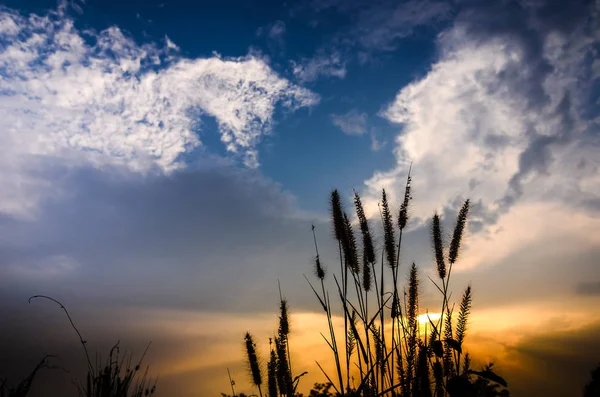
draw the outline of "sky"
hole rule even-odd
[[[314,248],[310,225],[315,224],[322,260],[333,265],[338,258],[328,218],[328,195],[336,187],[349,206],[354,189],[362,196],[372,225],[379,225],[377,202],[384,187],[397,210],[412,163],[413,199],[401,265],[405,274],[413,260],[424,276],[434,273],[428,222],[436,210],[449,228],[464,198],[473,202],[464,251],[453,276],[456,297],[469,282],[474,292],[472,326],[467,341],[478,363],[494,362],[515,396],[579,396],[591,370],[600,360],[600,57],[599,1],[521,0],[388,1],[334,0],[189,2],[181,0],[4,0],[0,6],[0,318],[0,378],[19,379],[46,354],[56,354],[55,363],[71,370],[43,372],[32,394],[44,397],[48,386],[65,396],[76,392],[71,380],[85,364],[81,349],[63,313],[46,301],[27,302],[30,295],[48,294],[65,304],[91,347],[102,353],[118,340],[137,356],[151,340],[147,361],[160,379],[157,390],[165,395],[206,396],[230,391],[226,368],[231,369],[239,391],[252,391],[244,369],[243,332],[252,330],[266,355],[269,337],[275,331],[279,281],[292,310],[292,356],[296,367],[310,372],[300,389],[323,380],[313,359],[327,360],[326,346],[318,334],[327,327],[303,275],[310,277]],[[434,286],[424,283],[422,312],[436,298]]]

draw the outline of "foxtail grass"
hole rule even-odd
[[[423,312],[418,303],[422,286],[419,267],[413,262],[407,270],[406,284],[402,286],[400,271],[403,261],[402,237],[410,226],[410,215],[412,196],[412,179],[409,171],[398,212],[393,211],[387,192],[382,190],[379,205],[382,241],[376,242],[360,196],[355,190],[353,196],[356,224],[345,210],[344,201],[338,190],[333,190],[329,196],[331,224],[339,255],[339,273],[326,271],[319,249],[314,224],[312,230],[315,250],[313,272],[317,280],[316,286],[305,276],[326,317],[329,336],[322,335],[333,356],[336,373],[328,374],[320,363],[315,363],[339,397],[369,397],[382,396],[405,397],[459,397],[476,394],[475,385],[490,382],[504,386],[491,367],[478,371],[471,370],[471,357],[464,349],[472,301],[472,290],[470,285],[465,289],[456,314],[451,299],[450,280],[453,268],[459,258],[467,225],[470,201],[466,200],[459,210],[449,246],[444,243],[443,220],[436,212],[432,217],[430,225],[433,264],[437,280],[429,278],[440,295],[439,319],[432,320],[425,310],[425,324],[419,322]],[[283,300],[280,293],[280,311],[279,326],[268,364],[269,397],[293,397],[300,377],[293,377],[289,352],[289,329],[287,301]],[[344,320],[343,339],[333,325],[334,313],[340,313]],[[334,284],[334,296],[340,300],[336,306],[325,284],[328,277]],[[354,227],[358,229],[361,238],[356,238]],[[485,380],[478,383],[475,378]]]
[[[382,233],[381,249],[378,253],[361,198],[355,190],[353,197],[357,223],[361,235],[360,246],[354,236],[349,216],[344,210],[343,199],[336,189],[330,196],[332,228],[339,247],[340,275],[333,274],[344,322],[345,362],[339,359],[340,352],[332,325],[332,303],[323,282],[324,277],[316,277],[322,285],[320,293],[310,285],[325,313],[331,334],[326,341],[334,356],[338,383],[333,382],[330,374],[324,373],[341,397],[360,396],[455,397],[447,387],[459,378],[468,380],[477,375],[470,367],[470,355],[464,355],[463,343],[466,339],[472,299],[472,290],[469,285],[463,294],[457,317],[451,304],[450,279],[453,267],[459,258],[467,224],[470,203],[467,199],[459,210],[450,243],[447,247],[444,243],[443,220],[436,212],[431,219],[431,233],[433,260],[438,281],[429,278],[440,294],[441,315],[435,321],[428,317],[424,325],[418,322],[422,312],[418,302],[421,288],[419,267],[414,263],[410,266],[406,285],[402,288],[399,270],[402,264],[402,236],[409,226],[412,195],[412,178],[409,172],[399,209],[394,213],[386,191],[382,190],[379,204]],[[351,385],[349,374],[358,372],[358,380]],[[359,251],[362,255],[361,267],[356,266]],[[316,258],[320,259],[315,238]],[[354,294],[347,288],[354,283]],[[376,257],[381,259],[379,270]],[[375,289],[375,294],[368,296]]]
[[[259,364],[259,360],[256,349],[256,345],[251,334],[248,331],[245,336],[245,347],[247,359],[248,369],[252,383],[258,390],[260,397],[262,397],[262,392],[261,388],[262,382],[262,378],[261,369]]]

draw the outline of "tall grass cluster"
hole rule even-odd
[[[491,365],[477,371],[471,368],[471,358],[464,347],[467,334],[472,300],[472,286],[466,286],[458,302],[451,302],[451,274],[460,257],[470,206],[469,200],[465,201],[458,212],[452,233],[447,240],[440,216],[435,212],[430,223],[430,232],[436,277],[429,279],[438,292],[440,299],[439,306],[430,311],[439,315],[430,317],[427,313],[425,324],[420,324],[419,315],[423,312],[419,301],[422,277],[416,264],[404,265],[401,260],[404,249],[402,239],[410,220],[411,194],[411,177],[409,172],[402,201],[397,211],[392,210],[386,191],[382,191],[379,206],[382,241],[374,241],[371,222],[367,219],[360,196],[354,191],[353,205],[357,221],[353,222],[337,189],[330,194],[330,219],[339,257],[339,272],[329,274],[322,261],[313,225],[315,253],[313,266],[316,283],[307,280],[323,312],[328,328],[328,336],[323,336],[327,347],[331,352],[335,370],[330,373],[326,372],[320,362],[315,363],[336,395],[344,397],[365,396],[433,397],[508,396],[507,383],[494,372]],[[287,302],[281,298],[278,334],[271,345],[267,373],[268,397],[295,397],[299,376],[292,376],[289,348],[289,327]],[[261,397],[263,396],[261,373],[255,352],[256,347],[249,332],[246,337],[248,365],[252,381]],[[334,314],[343,318],[344,329],[341,334],[334,326]],[[331,294],[326,285],[327,277],[332,277],[335,286]],[[402,284],[401,274],[408,272],[408,279]],[[332,395],[318,392],[314,388],[310,395]]]

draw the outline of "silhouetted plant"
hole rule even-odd
[[[42,359],[34,368],[28,375],[25,379],[21,381],[18,385],[12,388],[7,385],[8,381],[7,379],[0,380],[0,397],[26,397],[29,393],[32,386],[34,380],[36,376],[41,369],[48,368],[50,369],[57,368],[63,369],[62,368],[50,365],[48,360],[54,356],[49,355],[45,355]]]
[[[245,336],[245,346],[247,357],[247,361],[249,372],[253,385],[257,387],[260,395],[262,397],[262,389],[261,391],[262,379],[261,371],[258,356],[256,350],[256,345],[250,333],[247,332]]]
[[[446,267],[444,255],[443,239],[442,235],[443,235],[439,214],[435,213],[432,219],[432,226],[431,230],[432,238],[432,243],[435,255],[436,262],[438,273],[439,279],[445,279],[446,275]]]
[[[386,191],[382,190],[381,200],[379,204],[383,233],[382,248],[378,254],[360,196],[355,191],[353,200],[361,236],[362,247],[358,246],[350,218],[344,209],[342,198],[337,190],[332,191],[330,197],[331,218],[333,233],[338,244],[340,274],[332,274],[344,321],[344,342],[339,344],[333,324],[333,308],[325,283],[327,273],[320,257],[314,225],[312,229],[315,248],[314,273],[322,288],[316,288],[307,280],[326,316],[329,329],[329,338],[323,336],[334,357],[337,382],[316,363],[329,383],[317,384],[309,396],[371,397],[388,395],[406,397],[434,397],[509,396],[506,381],[495,373],[491,364],[478,371],[471,369],[471,357],[464,350],[472,301],[472,289],[470,285],[465,289],[455,316],[454,304],[450,303],[450,279],[453,267],[459,258],[471,201],[466,200],[459,210],[449,246],[445,245],[441,217],[435,212],[431,222],[431,236],[433,256],[438,280],[429,279],[441,294],[440,317],[434,321],[427,314],[421,330],[419,299],[421,284],[418,266],[413,262],[408,272],[407,286],[400,288],[399,273],[403,234],[408,226],[412,196],[412,182],[409,170],[402,202],[394,220]],[[289,353],[289,325],[287,301],[282,298],[280,290],[280,306],[279,327],[268,365],[270,397],[295,397],[298,377],[293,378]],[[358,380],[350,374],[357,368]],[[369,302],[374,302],[376,306],[369,311]],[[380,258],[380,268],[377,270],[376,258]],[[346,359],[340,360],[341,348]],[[359,267],[359,253],[363,254]]]
[[[268,392],[269,397],[276,397],[278,394],[277,371],[277,367],[278,365],[276,352],[271,347],[270,352],[270,358],[268,364]]]
[[[289,347],[289,337],[291,332],[289,314],[289,308],[287,302],[280,293],[279,312],[279,319],[277,333],[269,342],[270,348],[269,360],[267,364],[267,375],[268,397],[302,397],[296,393],[300,378],[308,373],[305,372],[293,377]],[[251,335],[247,332],[244,339],[248,367],[252,384],[257,387],[260,396],[262,397],[262,387],[261,364],[258,356],[257,347]]]
[[[344,366],[338,358],[340,352],[332,325],[332,306],[323,283],[325,276],[318,278],[322,285],[321,292],[310,286],[325,312],[330,328],[330,338],[326,340],[334,355],[338,382],[334,383],[328,374],[324,374],[337,394],[344,397],[352,396],[398,395],[409,397],[449,396],[452,388],[468,383],[470,389],[488,393],[497,389],[500,396],[508,394],[504,380],[496,375],[490,366],[480,371],[470,370],[470,355],[463,355],[463,344],[467,334],[472,298],[471,286],[466,287],[455,319],[454,306],[450,304],[450,279],[453,266],[459,259],[470,203],[467,199],[458,212],[450,244],[445,248],[441,216],[434,214],[431,225],[432,247],[439,281],[431,280],[441,295],[440,319],[434,321],[427,315],[424,334],[419,324],[420,312],[419,303],[420,285],[418,268],[414,262],[410,268],[407,286],[401,290],[398,276],[402,249],[402,236],[408,225],[412,194],[411,177],[409,172],[402,202],[394,220],[387,192],[383,190],[379,206],[383,232],[380,271],[375,266],[375,246],[360,196],[354,191],[354,201],[358,223],[362,237],[362,266],[359,270],[355,265],[358,247],[339,192],[335,189],[331,194],[331,216],[334,233],[339,245],[341,281],[333,274],[344,318],[346,361]],[[354,387],[350,387],[350,372],[358,368],[359,380]],[[377,303],[372,314],[368,309],[371,299]],[[353,283],[356,293],[349,293],[348,285]],[[368,294],[374,286],[375,293],[370,300]],[[320,259],[315,237],[315,248]],[[391,272],[391,290],[388,281]]]
[[[585,387],[583,397],[596,397],[600,396],[600,363],[591,373],[589,378],[591,378],[589,382]]]
[[[42,299],[49,300],[57,304],[65,313],[73,330],[77,333],[87,361],[87,372],[85,381],[77,384],[80,396],[89,397],[135,397],[152,396],[156,389],[156,380],[148,379],[148,367],[141,373],[141,364],[150,345],[145,350],[138,363],[132,366],[131,355],[126,354],[120,355],[119,341],[112,347],[105,363],[101,364],[97,361],[95,367],[91,362],[87,347],[87,342],[75,325],[66,307],[56,299],[42,295],[37,295],[29,298],[29,302],[35,299]],[[46,360],[47,356],[24,382],[23,387],[17,390],[17,394],[8,394],[8,397],[26,397],[36,372],[40,369],[47,366]]]
[[[316,383],[313,388],[309,393],[308,397],[332,397],[333,393],[330,389],[334,386],[330,383]]]
[[[448,393],[450,397],[509,397],[510,394],[507,388],[507,382],[493,371],[493,364],[488,364],[479,371],[467,369],[460,376],[456,376],[450,379],[447,384]]]
[[[124,354],[120,356],[119,342],[110,351],[109,355],[106,362],[103,366],[98,365],[94,372],[88,372],[85,385],[80,385],[80,396],[89,397],[134,397],[153,396],[156,390],[156,380],[149,379],[147,366],[142,374],[141,369],[141,363],[149,347],[149,344],[138,363],[132,366],[131,359],[131,355]]]

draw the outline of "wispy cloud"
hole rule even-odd
[[[285,34],[286,30],[286,26],[284,22],[280,20],[277,21],[271,25],[268,31],[268,36],[272,39],[278,39],[282,37]]]
[[[27,279],[40,279],[52,277],[60,278],[62,276],[69,275],[78,269],[79,265],[73,258],[67,255],[59,254],[47,256],[41,258],[37,258],[24,262],[15,262],[8,265],[4,264],[0,272]]]
[[[285,47],[284,37],[286,32],[286,26],[285,22],[281,20],[278,20],[273,23],[258,28],[256,33],[259,37],[263,36],[267,38],[269,42],[269,45],[273,51],[283,51]]]
[[[346,135],[354,135],[356,136],[365,134],[367,131],[367,114],[359,112],[354,109],[344,114],[331,114],[332,123],[336,126],[340,128]]]
[[[371,139],[371,150],[375,152],[379,151],[387,145],[387,141],[381,141],[381,140],[377,138],[376,134],[372,131],[370,135]]]
[[[100,32],[76,30],[72,20],[61,10],[44,15],[23,16],[7,8],[0,10],[0,121],[2,153],[0,166],[5,170],[0,178],[4,198],[0,211],[25,212],[34,205],[44,178],[34,178],[31,170],[42,157],[70,165],[89,164],[99,167],[106,165],[121,165],[138,173],[155,169],[166,173],[183,165],[181,155],[203,145],[198,133],[201,129],[200,116],[208,116],[216,118],[222,141],[229,152],[238,154],[249,168],[258,166],[257,145],[263,135],[271,128],[273,113],[278,104],[292,110],[316,104],[319,100],[317,95],[278,76],[262,59],[252,56],[226,58],[216,55],[209,58],[189,59],[180,55],[175,44],[167,39],[165,47],[154,44],[138,44],[115,26]]]
[[[293,74],[302,82],[311,82],[317,80],[320,76],[329,77],[334,77],[340,79],[345,78],[347,72],[346,67],[346,63],[343,59],[341,54],[337,51],[333,51],[329,53],[320,50],[313,58],[304,58],[297,62],[295,61],[291,61]]]
[[[355,32],[361,45],[368,50],[380,50],[389,51],[397,48],[399,39],[411,36],[417,27],[429,25],[441,21],[450,20],[452,7],[448,2],[424,0],[412,0],[403,2],[392,1],[368,8],[358,14],[359,16]]]
[[[318,27],[320,19],[327,20],[333,16],[336,20],[339,16],[334,14],[342,14],[347,24],[340,24],[338,29],[323,43],[312,57],[291,62],[294,75],[302,82],[316,81],[320,76],[329,77],[345,78],[348,64],[355,61],[362,65],[376,59],[374,54],[395,50],[402,39],[413,35],[418,28],[439,24],[450,20],[453,14],[452,5],[448,2],[429,0],[412,0],[406,1],[378,0],[373,1],[359,0],[309,0],[292,7],[291,15],[298,16],[308,9],[311,26]]]
[[[415,0],[403,1],[381,0],[316,0],[308,2],[308,7],[318,12],[333,11],[346,15],[351,21],[351,27],[342,33],[342,41],[358,45],[367,51],[389,51],[397,48],[400,39],[410,36],[419,27],[432,25],[452,18],[453,10],[451,2],[429,0]]]

